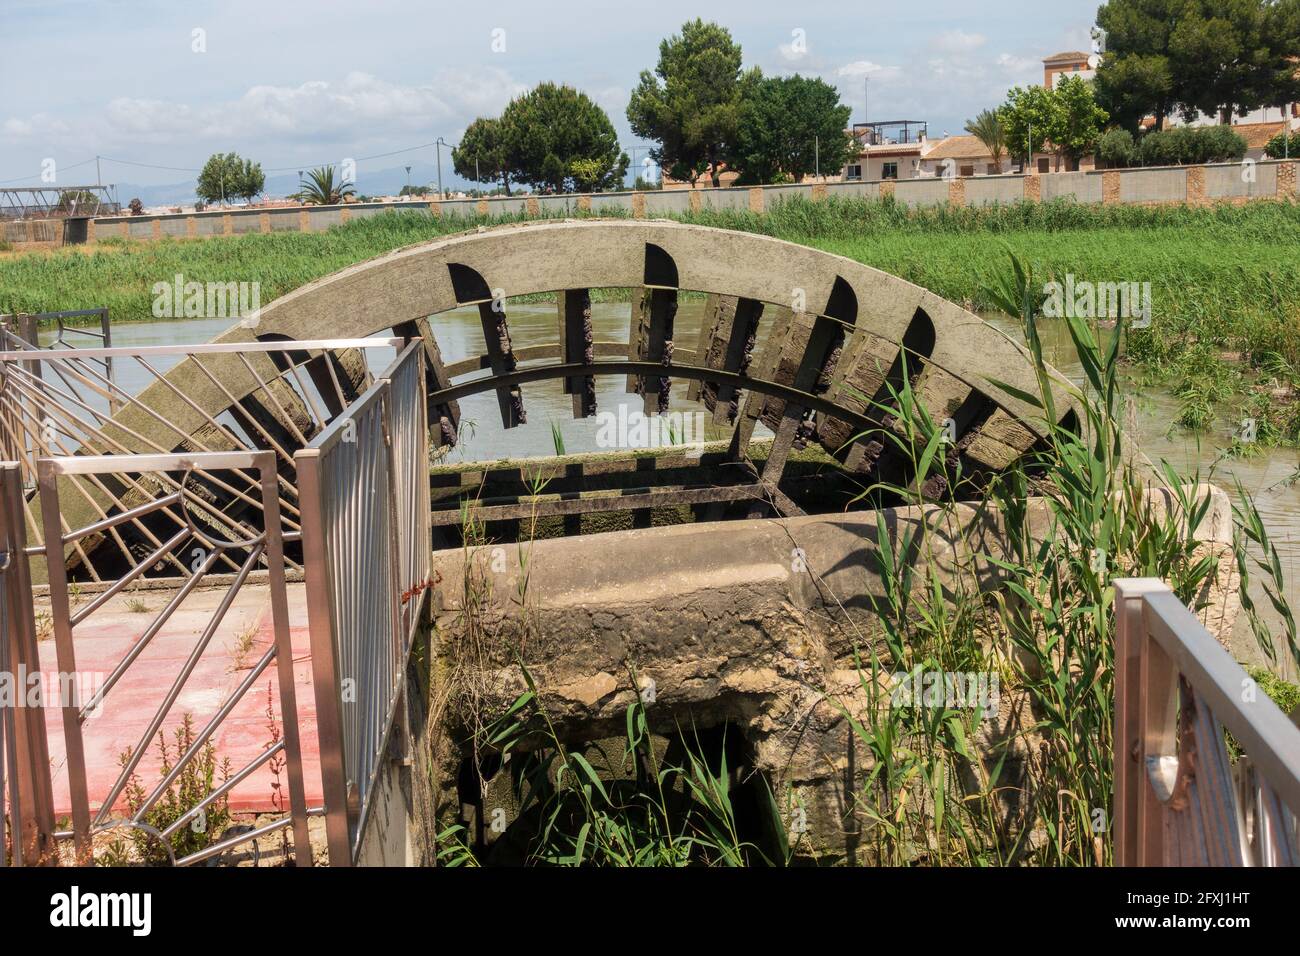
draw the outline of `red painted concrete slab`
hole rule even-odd
[[[82,724],[92,813],[102,804],[120,775],[122,755],[140,743],[186,661],[195,650],[225,591],[193,593],[108,692],[101,710]],[[196,734],[208,723],[275,641],[268,589],[245,584],[212,638],[161,725],[174,761],[175,731],[189,713]],[[111,601],[74,630],[76,665],[83,700],[100,687],[148,628],[168,598],[146,592],[142,595],[151,610],[145,613],[130,613],[121,601]],[[232,775],[247,765],[268,747],[272,738],[267,712],[269,687],[272,696],[274,720],[284,732],[276,665],[272,662],[212,735],[218,765],[228,758]],[[323,801],[303,585],[290,585],[288,595],[298,716],[307,804],[318,807]],[[40,644],[41,668],[47,677],[46,713],[57,815],[68,815],[71,809],[62,718],[56,684],[59,669],[53,640]],[[271,811],[273,774],[265,765],[230,792],[231,811]],[[161,760],[155,733],[135,773],[147,793],[160,781]],[[251,632],[252,640],[240,668],[236,659],[239,635]],[[280,775],[281,793],[288,799],[287,767]],[[116,808],[124,813],[126,803],[119,797]]]

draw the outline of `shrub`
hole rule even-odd
[[[1240,160],[1246,153],[1246,141],[1228,126],[1178,127],[1169,130],[1148,132],[1138,143],[1138,151],[1142,166],[1161,166],[1234,161]]]
[[[189,810],[207,798],[230,777],[229,760],[218,761],[214,747],[210,741],[204,744],[157,801],[143,815],[143,822],[157,830],[164,830]],[[179,828],[170,838],[171,851],[179,858],[203,849],[219,840],[230,821],[227,797],[222,796],[186,825]],[[162,780],[170,773],[176,761],[192,747],[196,739],[191,716],[186,712],[180,725],[175,729],[173,747],[169,747],[164,731],[158,731],[157,746],[161,762],[159,775]],[[160,866],[170,862],[167,851],[151,833],[134,828],[129,834],[136,856],[145,865]],[[142,808],[149,793],[134,772],[130,777],[124,793],[129,813],[133,816]],[[129,750],[118,757],[124,767],[132,757]]]
[[[1097,157],[1109,168],[1122,168],[1138,163],[1138,151],[1130,131],[1122,129],[1112,129],[1104,134],[1098,142]]]
[[[1265,154],[1271,158],[1277,159],[1286,156],[1293,158],[1300,158],[1300,129],[1290,133],[1288,145],[1285,134],[1280,133],[1269,140],[1265,147]]]

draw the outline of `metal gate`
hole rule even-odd
[[[285,565],[275,453],[243,452],[40,459],[38,465],[40,504],[43,517],[54,636],[63,691],[61,705],[72,810],[72,832],[79,862],[90,861],[93,835],[120,826],[151,831],[178,866],[205,860],[243,843],[292,824],[295,862],[300,866],[311,865],[284,571]],[[275,642],[212,714],[189,746],[131,814],[115,817],[117,805],[153,739],[163,727],[185,685],[252,570],[264,565],[273,618]],[[239,568],[135,746],[128,751],[117,779],[105,792],[89,792],[82,727],[190,594],[204,582],[222,557],[233,557]],[[284,736],[159,831],[144,822],[145,815],[164,795],[270,664],[276,664]],[[195,555],[192,573],[97,689],[83,701],[72,630],[177,548]],[[288,768],[289,812],[278,819],[176,860],[171,852],[170,836],[196,819],[250,774],[283,752]],[[139,560],[129,571],[81,608],[72,609],[66,567],[66,551],[84,538],[164,512],[180,526],[161,548]],[[61,529],[60,480],[72,476],[121,476],[129,473],[137,483],[153,482],[164,494],[117,514],[66,532]],[[257,477],[263,526],[258,532],[233,524],[209,507],[193,485],[195,473],[215,476],[237,470]]]

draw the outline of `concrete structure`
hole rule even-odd
[[[433,672],[462,674],[481,694],[482,720],[500,712],[527,688],[508,648],[520,647],[546,712],[567,746],[620,735],[628,706],[640,694],[655,732],[671,735],[674,727],[725,727],[744,744],[745,771],[762,773],[779,799],[804,809],[808,824],[798,852],[805,861],[870,863],[867,834],[873,824],[853,799],[874,769],[873,757],[856,742],[848,718],[861,719],[872,706],[860,660],[880,661],[879,694],[889,700],[891,661],[876,602],[884,600],[885,586],[873,571],[882,542],[877,512],[634,530],[601,535],[598,548],[589,538],[536,541],[526,545],[436,552],[434,565],[443,582]],[[923,539],[928,562],[955,593],[997,590],[1002,574],[989,558],[1012,557],[1003,538],[1000,515],[958,505],[951,508],[896,508],[878,513],[893,548],[911,534]],[[483,792],[464,784],[466,716],[451,706],[441,723],[432,717],[413,749],[429,768],[413,775],[434,780],[427,797],[436,809],[415,844],[431,845],[433,832],[459,822],[471,830],[493,814],[513,825],[518,816],[507,773],[490,777]],[[1041,745],[1027,699],[1005,692],[970,745],[991,766],[1006,748],[1003,783],[1010,812],[1026,779],[1024,765]],[[1197,533],[1197,560],[1207,556],[1221,572],[1204,593],[1203,623],[1223,641],[1237,616],[1230,504],[1224,492],[1206,485],[1207,518]],[[1036,540],[1058,534],[1046,502],[1030,499],[1028,526]],[[462,638],[470,615],[486,630],[482,650],[471,649]],[[1151,494],[1156,513],[1174,506],[1166,495]],[[482,606],[466,608],[463,594],[484,594]],[[486,832],[486,841],[510,841],[509,834]],[[526,585],[520,551],[527,555]]]

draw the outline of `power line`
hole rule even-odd
[[[190,172],[200,172],[200,169],[185,167],[179,167],[142,163],[133,161],[117,159],[106,156],[101,156],[100,159],[107,162],[111,162],[131,166],[171,171]]]
[[[152,164],[101,156],[103,161],[138,167],[183,172],[201,172],[201,168],[181,167]],[[360,162],[387,157],[436,146],[436,142],[432,142],[398,149],[368,156],[355,157],[354,162]],[[263,167],[263,172],[281,172],[298,171],[310,167],[334,165],[337,161],[325,161],[320,163],[297,163],[289,166],[273,167]]]
[[[202,172],[201,168],[185,167],[148,163],[106,156],[99,156],[59,168],[66,170],[73,169],[93,163],[98,159],[102,161],[126,166],[176,172],[197,173]],[[360,162],[389,157],[422,149],[435,148],[437,142],[431,142],[355,158],[354,162]],[[273,167],[264,167],[264,173],[299,171],[308,168],[336,165],[336,160],[317,163],[297,163],[289,166]],[[42,174],[33,174],[12,179],[0,181],[0,184],[16,183],[38,178]]]
[[[33,174],[25,176],[19,177],[13,179],[0,181],[0,184],[7,184],[25,181],[30,179],[39,178],[43,174]],[[96,157],[90,157],[92,158],[73,164],[60,167],[65,170],[73,169],[93,163]],[[53,183],[50,188],[57,188]]]

